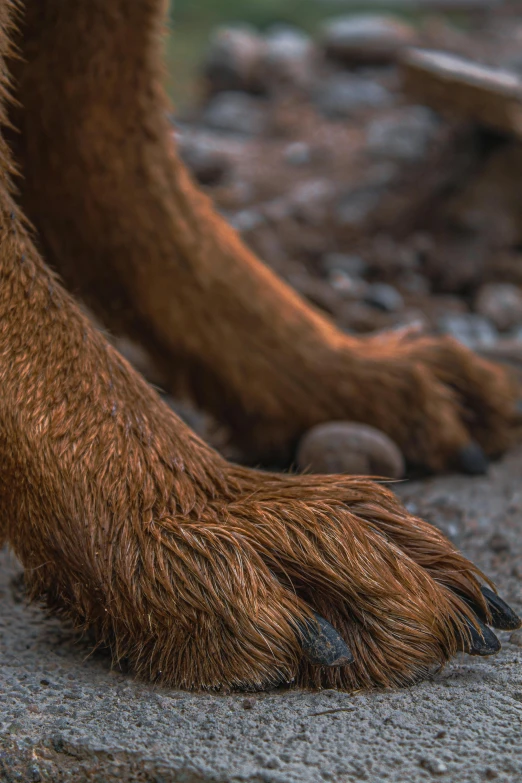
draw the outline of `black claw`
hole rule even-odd
[[[480,446],[476,443],[472,442],[462,449],[458,456],[458,465],[463,472],[469,475],[483,475],[487,473],[489,468],[489,461]]]
[[[344,641],[332,625],[318,614],[314,613],[314,619],[308,620],[305,624],[301,624],[299,630],[303,652],[311,664],[332,667],[347,665],[353,663],[354,659],[352,654]]]
[[[483,623],[500,630],[516,630],[522,626],[522,620],[511,608],[508,604],[495,593],[487,587],[481,587],[481,591],[486,601],[491,617],[491,621],[487,616],[482,606],[467,596],[459,593],[461,597]]]
[[[497,653],[501,648],[500,642],[494,633],[480,620],[476,617],[475,621],[480,629],[480,633],[470,620],[466,620],[471,639],[466,641],[464,651],[470,655],[481,656],[488,656]]]
[[[487,587],[482,587],[481,591],[488,605],[489,610],[491,614],[491,625],[500,630],[516,630],[522,626],[522,620],[511,608],[508,604],[495,593]]]

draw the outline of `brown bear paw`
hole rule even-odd
[[[141,542],[140,569],[137,574],[128,568],[135,607],[133,612],[119,599],[113,606],[121,608],[115,624],[118,648],[132,659],[135,669],[144,676],[183,688],[259,689],[283,684],[350,689],[396,686],[417,681],[461,650],[478,656],[496,653],[501,646],[489,627],[518,628],[520,620],[488,586],[480,586],[486,579],[434,527],[409,515],[391,492],[366,479],[270,475],[233,467],[226,482],[194,521],[164,517]]]
[[[517,407],[519,390],[508,370],[478,356],[449,337],[431,338],[403,332],[370,338],[361,349],[359,387],[365,390],[364,400],[358,398],[355,407],[355,417],[382,430],[394,440],[410,463],[433,471],[458,470],[472,474],[486,473],[490,457],[497,457],[513,443],[520,424],[520,412]]]

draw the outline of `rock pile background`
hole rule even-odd
[[[325,22],[314,38],[293,27],[278,25],[262,34],[243,25],[214,30],[202,68],[203,96],[198,104],[174,119],[176,139],[186,162],[224,215],[262,259],[312,303],[333,317],[342,329],[358,334],[418,322],[431,331],[451,334],[472,346],[491,346],[501,339],[521,340],[522,332],[522,87],[522,15],[501,3],[429,1],[425,7],[491,9],[468,17],[466,26],[456,27],[440,16],[427,15],[416,27],[391,14],[342,13]],[[464,56],[469,63],[435,102],[428,67],[413,79],[412,48]],[[519,102],[511,124],[498,117]],[[494,121],[483,123],[472,100]],[[456,111],[451,97],[459,88],[461,111]],[[435,82],[444,68],[435,61]]]

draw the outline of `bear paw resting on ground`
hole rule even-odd
[[[9,2],[0,0],[1,43],[7,56],[8,32],[17,38],[24,57],[8,61],[16,97],[11,119],[22,133],[0,147],[0,372],[1,536],[23,562],[30,593],[110,645],[116,659],[126,656],[141,676],[186,688],[262,688],[285,682],[353,688],[410,683],[461,649],[474,654],[493,654],[500,645],[487,625],[516,628],[520,620],[482,582],[487,581],[436,529],[407,513],[389,491],[364,478],[269,475],[229,464],[194,435],[95,330],[40,257],[8,188],[15,161],[24,174],[21,201],[39,231],[38,239],[47,257],[114,328],[140,336],[171,378],[226,421],[255,457],[287,459],[300,435],[313,424],[346,417],[379,427],[397,442],[409,460],[436,469],[483,459],[473,439],[492,455],[507,446],[515,416],[515,389],[506,373],[447,340],[390,336],[357,341],[342,335],[256,260],[195,189],[172,149],[158,77],[160,0],[28,1],[21,7],[17,34],[9,23]]]

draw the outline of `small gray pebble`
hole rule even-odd
[[[472,314],[465,313],[461,314],[448,314],[441,317],[438,322],[438,332],[449,335],[470,348],[487,347],[493,346],[498,341],[498,332],[490,321],[477,314]]]
[[[434,758],[425,758],[421,760],[420,765],[422,767],[432,774],[435,775],[441,775],[445,774],[448,770],[447,766],[442,760]]]
[[[325,273],[329,273],[333,271],[342,271],[353,277],[362,277],[368,271],[368,265],[361,256],[341,253],[329,253],[324,256],[321,261],[321,265]]]
[[[507,331],[514,328],[522,322],[522,292],[519,287],[508,283],[491,283],[484,285],[479,291],[475,303],[475,309],[478,314],[488,319],[501,331]]]
[[[351,75],[335,75],[323,84],[317,94],[315,101],[318,108],[326,117],[334,119],[341,119],[350,117],[362,109],[387,107],[393,103],[393,97],[391,93],[377,82],[366,77]]]
[[[385,283],[375,283],[368,287],[365,297],[365,301],[369,304],[377,308],[386,312],[397,312],[403,309],[404,305],[403,297],[397,289],[390,285]]]
[[[424,157],[440,126],[437,115],[428,108],[421,106],[410,106],[399,109],[391,115],[376,119],[369,126],[367,132],[367,148],[369,153],[377,158],[386,158],[407,163],[420,160]]]
[[[203,120],[206,125],[217,130],[244,135],[258,135],[262,133],[265,127],[266,117],[264,101],[238,91],[228,91],[216,94],[211,100],[204,111]]]
[[[309,164],[312,159],[311,146],[303,142],[293,142],[286,147],[284,154],[285,161],[291,165],[296,166],[303,166]]]

